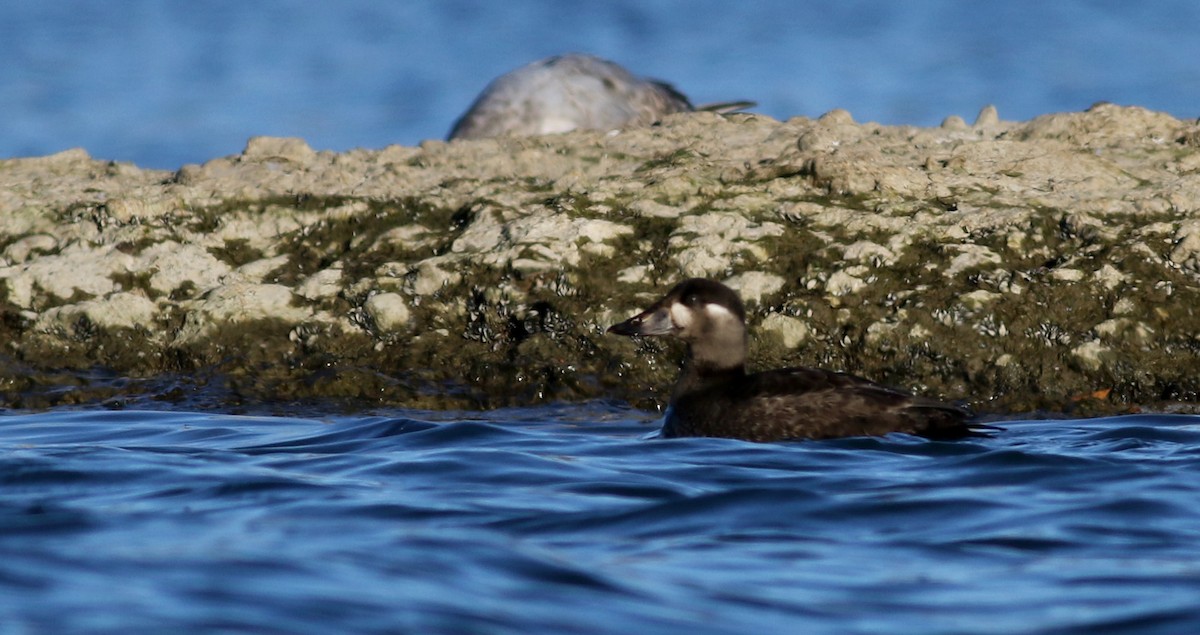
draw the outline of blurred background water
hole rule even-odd
[[[1142,106],[1186,118],[1200,116],[1200,4],[1190,0],[1159,0],[1148,3],[1102,0],[964,2],[956,0],[886,1],[697,0],[566,2],[550,0],[385,2],[360,0],[320,3],[295,0],[195,0],[190,2],[62,0],[0,0],[0,157],[41,155],[80,146],[96,157],[167,169],[238,152],[253,135],[300,136],[317,149],[376,148],[442,137],[487,82],[506,71],[546,56],[575,50],[617,60],[637,74],[671,81],[696,102],[755,99],[762,113],[781,119],[845,108],[859,121],[933,126],[952,113],[971,120],[983,105],[996,104],[1002,118],[1021,120],[1050,112],[1083,110],[1098,100]]]

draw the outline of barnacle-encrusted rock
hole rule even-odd
[[[607,338],[602,332],[685,275],[728,279],[748,297],[753,365],[808,364],[846,370],[990,411],[1195,407],[1200,393],[1200,125],[1140,108],[1100,105],[1088,111],[1007,123],[986,108],[971,127],[954,117],[937,129],[858,124],[844,111],[781,122],[755,115],[679,114],[652,128],[388,147],[379,151],[317,152],[298,139],[252,138],[243,154],[165,172],[93,159],[81,150],[0,162],[0,391],[8,408],[129,399],[189,400],[189,386],[222,407],[312,399],[351,405],[481,406],[599,397],[658,400],[676,372],[662,357],[634,352],[658,344]]]

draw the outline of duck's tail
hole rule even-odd
[[[941,440],[951,440],[969,437],[988,437],[997,432],[1003,431],[1003,428],[973,421],[974,413],[965,407],[932,400],[917,398],[905,408],[906,413],[921,422],[919,435],[930,439]]]

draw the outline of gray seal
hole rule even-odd
[[[665,82],[637,77],[616,63],[586,54],[567,54],[539,60],[503,75],[489,84],[450,132],[449,139],[476,139],[503,136],[523,136],[559,133],[580,129],[606,131],[653,124],[669,114],[697,110],[684,95]],[[727,102],[703,106],[699,109],[730,112],[753,106],[752,102]]]

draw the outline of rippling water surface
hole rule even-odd
[[[135,631],[616,633],[935,632],[1200,632],[1200,417],[1148,415],[1069,421],[1013,421],[995,437],[947,444],[906,437],[770,444],[710,439],[650,440],[657,423],[649,414],[610,404],[595,403],[473,413],[388,412],[385,416],[298,418],[136,411],[61,411],[0,417],[0,608],[5,632],[130,632]]]

